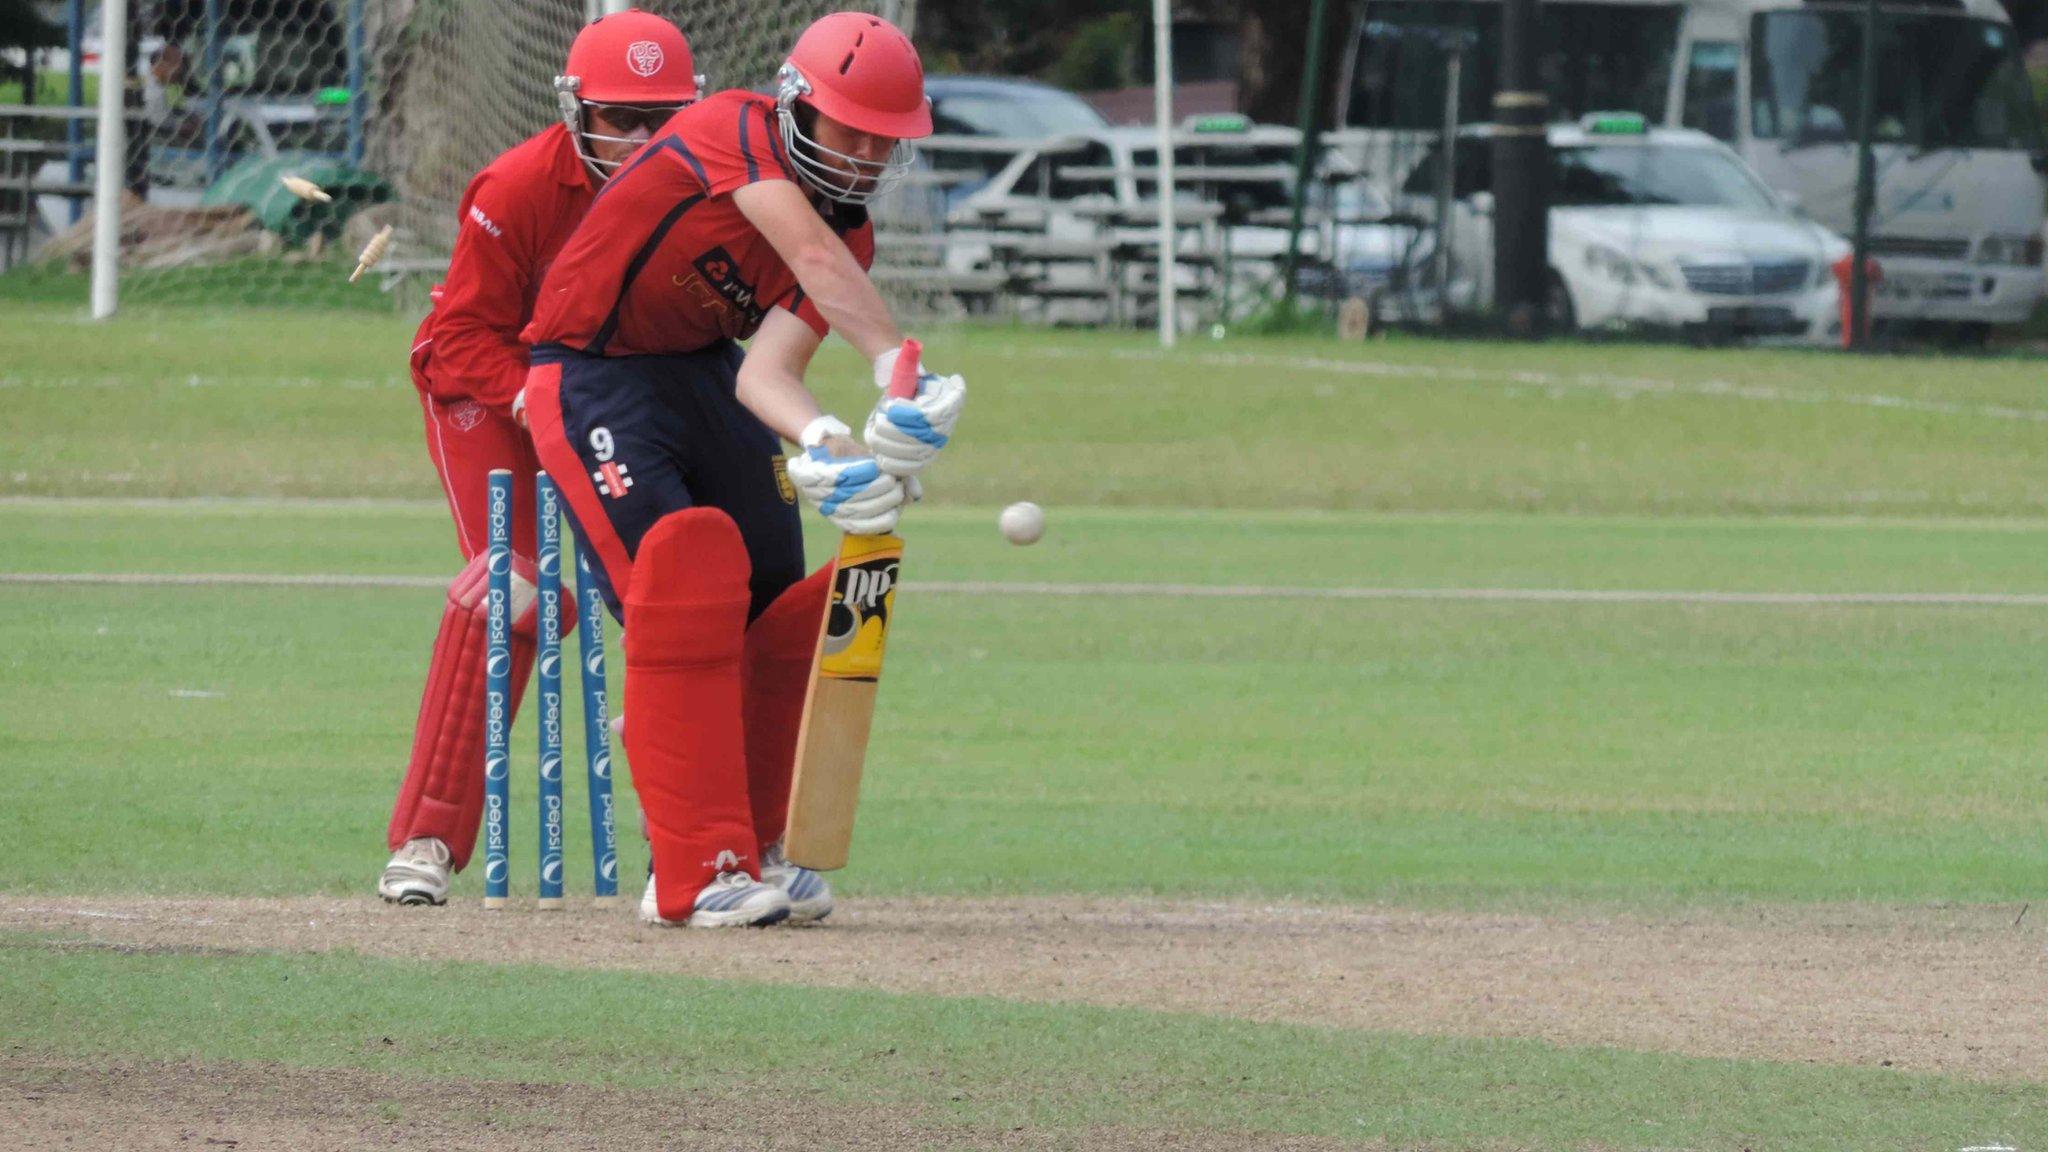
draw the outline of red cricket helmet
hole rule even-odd
[[[636,145],[644,136],[614,136],[591,131],[586,106],[629,106],[661,113],[660,120],[699,98],[704,79],[695,72],[693,53],[683,33],[671,21],[635,8],[604,16],[586,26],[573,41],[563,73],[554,79],[558,109],[580,156],[597,182],[601,184],[621,162],[598,159],[590,144],[593,139],[612,144]],[[613,115],[614,125],[625,122]]]
[[[577,81],[576,95],[581,100],[598,103],[645,105],[682,105],[699,98],[699,83],[689,42],[674,23],[636,8],[601,17],[583,28],[572,43],[563,75]]]
[[[785,63],[806,81],[810,91],[800,97],[827,117],[863,132],[900,139],[917,139],[932,134],[930,103],[924,92],[922,65],[914,46],[902,31],[880,17],[854,12],[830,14],[812,23],[798,38]]]
[[[829,198],[847,203],[864,204],[908,170],[916,154],[908,141],[932,134],[931,103],[924,91],[922,63],[912,42],[898,27],[876,16],[851,11],[824,16],[810,25],[799,37],[777,75],[777,106],[782,134],[790,156],[802,178]],[[887,162],[867,161],[825,148],[797,125],[793,108],[800,103],[856,131],[897,140],[898,145]]]

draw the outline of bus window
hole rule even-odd
[[[1921,12],[1886,11],[1881,17],[1877,50],[1879,75],[1872,135],[1875,141],[1923,149],[1974,148],[2037,150],[2041,145],[2038,119],[2010,28],[1990,21]],[[1780,138],[1792,146],[1854,139],[1858,79],[1862,55],[1862,12],[1831,9],[1759,13],[1752,39],[1752,133],[1759,138]]]
[[[1442,125],[1446,63],[1453,50],[1463,54],[1458,102],[1461,124],[1492,120],[1491,98],[1499,70],[1500,5],[1449,0],[1367,0],[1353,53],[1351,87],[1343,100],[1344,124],[1349,127],[1435,129]],[[1544,0],[1540,16],[1539,74],[1555,120],[1570,120],[1593,111],[1631,110],[1663,123],[1682,10],[1682,5]]]
[[[1725,141],[1735,139],[1738,75],[1741,59],[1741,47],[1734,42],[1701,41],[1692,43],[1686,78],[1682,122],[1685,127],[1698,129]]]

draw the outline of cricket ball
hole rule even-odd
[[[1043,534],[1045,525],[1045,513],[1037,504],[1030,502],[1017,502],[1006,507],[999,516],[999,528],[1003,536],[1011,543],[1017,545],[1029,545],[1039,540]]]

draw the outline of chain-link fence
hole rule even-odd
[[[132,0],[129,103],[135,107],[123,176],[120,304],[248,305],[295,302],[417,308],[445,263],[456,233],[456,207],[469,179],[496,156],[556,120],[552,80],[595,3],[569,0]],[[858,8],[897,17],[900,4],[819,0],[646,0],[640,6],[676,21],[713,87],[767,88],[790,43],[808,23],[829,11]],[[82,276],[91,261],[91,214],[40,245],[33,274]],[[364,245],[387,226],[392,232],[383,262],[358,284],[347,279]],[[288,187],[287,176],[310,182],[332,199],[305,198]]]

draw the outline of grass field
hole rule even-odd
[[[445,911],[387,910],[370,897],[434,616],[455,553],[401,367],[410,326],[372,313],[160,314],[91,327],[66,306],[18,302],[0,325],[0,778],[1,1113],[32,1134],[87,1120],[104,1139],[159,1129],[296,1146],[1086,1147],[1947,1148],[2048,1145],[2048,938],[2028,910],[2048,873],[2040,702],[2048,691],[2048,408],[2037,363],[1602,347],[1226,339],[1163,354],[1139,338],[997,329],[936,332],[927,359],[968,376],[975,402],[915,516],[858,838],[831,928],[721,936],[639,929],[626,913],[483,916],[469,875]],[[995,508],[1022,497],[1050,508],[1046,542],[1016,550],[992,531]],[[853,358],[834,346],[815,371],[832,408],[866,405]],[[531,797],[515,790],[515,895],[531,896]],[[263,577],[385,577],[347,588],[260,581]],[[87,1097],[106,1075],[135,1088],[119,1106]],[[530,772],[531,718],[521,718],[514,766]]]
[[[37,74],[37,105],[64,105],[69,100],[69,79],[67,71],[42,69]],[[0,82],[0,104],[21,104],[25,88],[19,78]],[[97,75],[84,76],[83,103],[89,106],[97,103],[99,83]]]

